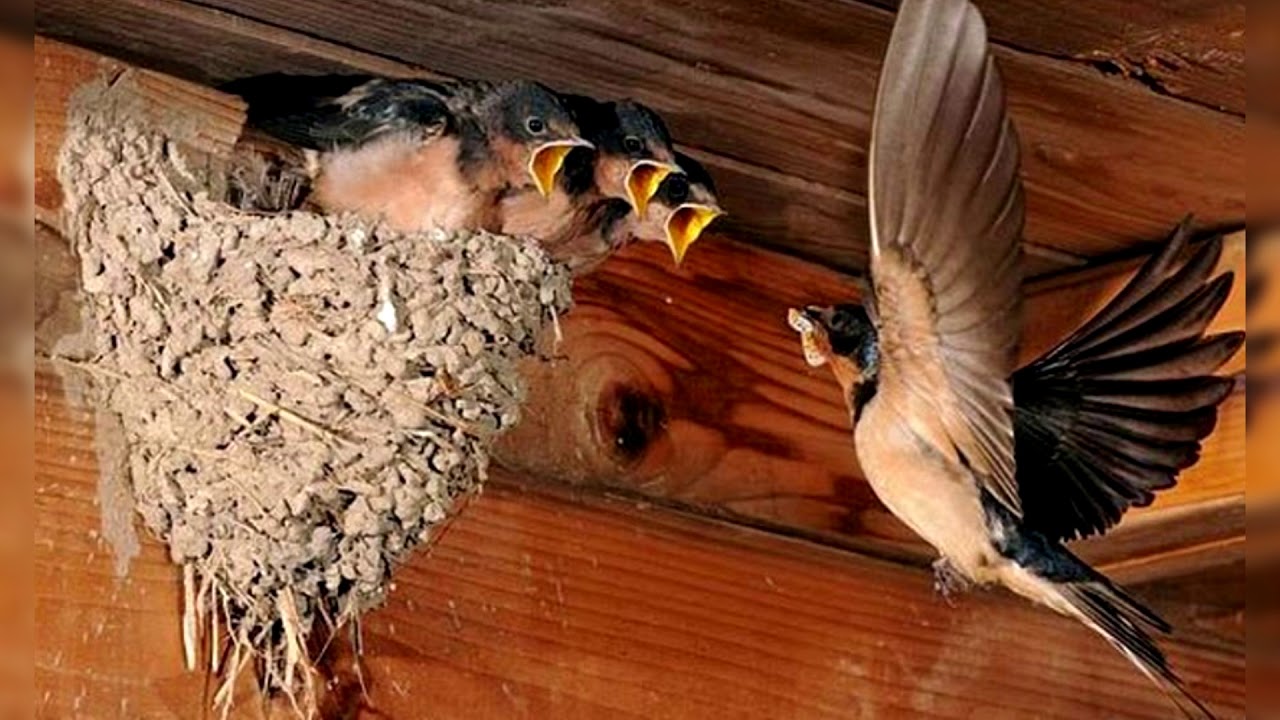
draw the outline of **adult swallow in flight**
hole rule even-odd
[[[448,83],[353,76],[299,76],[265,75],[238,81],[224,88],[243,97],[248,103],[248,124],[286,142],[316,151],[311,202],[327,212],[351,212],[383,219],[392,227],[406,232],[432,228],[501,230],[500,200],[505,194],[531,188],[546,196],[552,192],[566,157],[576,148],[589,148],[569,113],[552,90],[531,81],[461,81]]]
[[[669,132],[656,112],[634,101],[604,102],[578,95],[561,95],[561,101],[593,148],[576,148],[568,154],[556,186],[545,200],[530,191],[508,193],[502,200],[502,233],[536,237],[552,256],[565,261],[575,268],[594,263],[596,254],[610,249],[591,245],[585,238],[600,239],[600,221],[616,213],[607,207],[616,203],[642,214],[664,178],[680,169],[676,166]]]
[[[790,311],[809,365],[831,367],[850,410],[857,456],[868,481],[885,506],[940,553],[936,568],[942,590],[959,583],[997,584],[1081,622],[1098,633],[1162,688],[1189,717],[1212,717],[1207,708],[1188,693],[1151,636],[1171,626],[1065,548],[1065,541],[1105,531],[1132,505],[1146,505],[1196,459],[1234,382],[1212,375],[1242,345],[1243,333],[1204,334],[1233,284],[1230,272],[1212,278],[1221,241],[1207,242],[1187,257],[1188,221],[1107,306],[1043,357],[1014,372],[1021,303],[1018,243],[1023,223],[1023,194],[1018,176],[1019,150],[980,14],[966,0],[903,0],[889,45],[876,100],[869,164],[869,206],[872,225],[869,304]]]

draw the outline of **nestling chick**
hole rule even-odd
[[[575,148],[566,159],[557,184],[545,201],[528,191],[508,193],[502,200],[502,231],[507,234],[532,236],[538,239],[551,255],[576,267],[594,263],[597,255],[608,252],[610,248],[594,246],[583,238],[599,238],[599,221],[610,214],[600,207],[614,201],[624,203],[626,207],[644,209],[665,176],[680,169],[675,164],[670,135],[660,117],[647,107],[631,101],[601,102],[583,96],[565,95],[560,98],[594,149]]]
[[[682,262],[688,250],[714,220],[726,214],[720,207],[712,177],[702,164],[685,154],[677,153],[676,160],[684,174],[666,176],[655,195],[651,211],[637,216],[638,221],[630,231],[638,241],[666,242],[677,265]]]
[[[390,226],[405,232],[432,228],[501,230],[500,198],[509,193],[533,188],[545,196],[551,193],[567,156],[574,148],[589,148],[569,113],[552,91],[537,83],[525,81],[443,83],[350,76],[297,77],[270,74],[238,81],[225,88],[247,99],[250,125],[295,145],[314,150],[312,203],[329,212],[347,211],[384,219]]]
[[[593,268],[611,253],[634,241],[661,242],[667,245],[677,265],[682,262],[689,248],[712,222],[726,213],[719,206],[712,178],[703,166],[691,157],[677,153],[677,162],[683,172],[666,175],[642,216],[635,214],[628,205],[616,200],[597,205],[593,210],[596,218],[591,224],[596,230],[573,241],[572,246],[582,272]]]

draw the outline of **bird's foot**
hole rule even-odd
[[[945,558],[940,558],[933,563],[934,577],[934,589],[950,606],[954,607],[952,596],[968,589],[970,585],[970,581]]]

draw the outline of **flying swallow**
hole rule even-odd
[[[265,75],[238,81],[224,88],[248,101],[248,125],[295,145],[315,151],[311,202],[328,212],[351,212],[383,219],[392,227],[406,232],[431,228],[501,230],[500,200],[505,194],[531,188],[545,196],[553,191],[566,157],[576,148],[590,148],[569,113],[552,90],[532,81],[462,81],[445,83],[355,76],[301,76]]]
[[[603,250],[581,240],[588,236],[599,237],[600,222],[614,213],[604,208],[616,201],[641,214],[665,177],[680,170],[675,163],[669,132],[656,112],[634,101],[602,102],[579,95],[560,95],[561,101],[593,148],[574,148],[566,158],[556,186],[545,200],[530,191],[509,192],[502,200],[502,233],[531,236],[539,240],[552,256],[578,266],[589,263],[578,255]]]
[[[869,164],[869,207],[872,226],[868,304],[790,311],[809,365],[830,367],[849,407],[857,456],[869,483],[883,504],[941,555],[935,566],[941,590],[970,583],[996,584],[1079,621],[1099,634],[1165,691],[1188,717],[1212,717],[1206,707],[1189,694],[1150,635],[1171,626],[1065,548],[1065,541],[1108,530],[1130,506],[1149,504],[1155,492],[1173,485],[1180,470],[1194,463],[1234,382],[1212,375],[1243,343],[1243,333],[1204,334],[1233,284],[1230,272],[1211,278],[1222,245],[1209,241],[1187,258],[1188,221],[1105,308],[1048,353],[1015,372],[1021,305],[1019,242],[1024,216],[1017,141],[979,11],[965,0],[903,0],[891,38],[876,99]]]

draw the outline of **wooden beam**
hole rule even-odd
[[[860,266],[867,233],[864,202],[865,153],[874,85],[893,16],[883,10],[847,0],[792,0],[760,7],[716,0],[665,1],[643,5],[575,1],[551,4],[347,3],[336,0],[223,0],[197,5],[176,0],[127,0],[89,9],[86,0],[49,0],[37,10],[38,28],[209,81],[269,70],[315,71],[352,61],[351,50],[459,76],[531,75],[566,89],[612,96],[633,94],[666,114],[678,138],[700,150],[719,179],[731,217],[724,227],[741,238],[847,269]],[[1076,63],[1000,48],[1011,106],[1022,137],[1030,212],[1027,239],[1069,254],[1100,255],[1161,237],[1170,223],[1191,209],[1212,225],[1243,223],[1243,120],[1158,94]],[[317,51],[317,39],[342,50]]]
[[[369,717],[661,717],[666,718],[753,717],[833,718],[919,715],[943,718],[1007,716],[1168,718],[1172,707],[1147,680],[1086,629],[1003,594],[977,592],[959,599],[954,609],[933,595],[927,574],[643,505],[524,486],[506,476],[466,509],[430,552],[420,552],[398,570],[389,603],[363,622],[368,702],[351,677],[337,679],[352,704],[367,704]],[[159,544],[147,538],[126,579],[114,576],[112,552],[100,533],[93,411],[68,403],[55,376],[43,367],[37,376],[36,443],[36,693],[38,717],[196,717],[211,683],[203,673],[182,671],[177,573]],[[1171,642],[1164,645],[1193,690],[1228,718],[1243,713],[1244,656]],[[287,710],[267,715],[248,693],[235,717],[289,717]]]
[[[1157,92],[1243,116],[1245,112],[1245,3],[1213,0],[1135,0],[1119,5],[1108,0],[1079,0],[1075,2],[1037,2],[1033,0],[978,0],[992,37],[1000,43],[1039,54],[1087,63],[1102,72],[1117,74]],[[894,9],[899,0],[872,0],[875,4]]]
[[[845,409],[827,372],[808,369],[784,320],[788,306],[854,300],[858,293],[851,279],[812,264],[716,236],[703,241],[682,270],[672,271],[660,248],[633,247],[575,286],[576,308],[565,320],[560,360],[525,367],[532,388],[524,422],[499,445],[503,461],[533,477],[608,486],[828,542],[922,563],[929,554],[921,543],[879,505],[857,468]],[[54,42],[37,40],[38,65],[50,68],[37,77],[38,200],[55,224],[58,190],[51,165],[65,116],[65,100],[76,86],[103,72],[146,93],[158,114],[180,107],[190,114],[211,155],[225,154],[235,139],[240,116],[239,103],[206,89],[151,72],[122,73],[124,66]],[[1243,520],[1188,523],[1180,512],[1225,502],[1243,504],[1243,397],[1227,402],[1219,430],[1207,443],[1203,460],[1151,508],[1134,512],[1115,537],[1086,546],[1086,555],[1107,563],[1124,563],[1242,534]],[[1133,263],[1031,287],[1027,348],[1037,352],[1054,342],[1114,292]],[[1220,328],[1243,327],[1243,283],[1218,321]],[[37,302],[38,312],[67,320],[68,307],[47,294]],[[1243,269],[1243,236],[1231,239],[1223,266]],[[74,266],[59,275],[69,281],[76,277]],[[1243,369],[1243,357],[1229,371]]]

